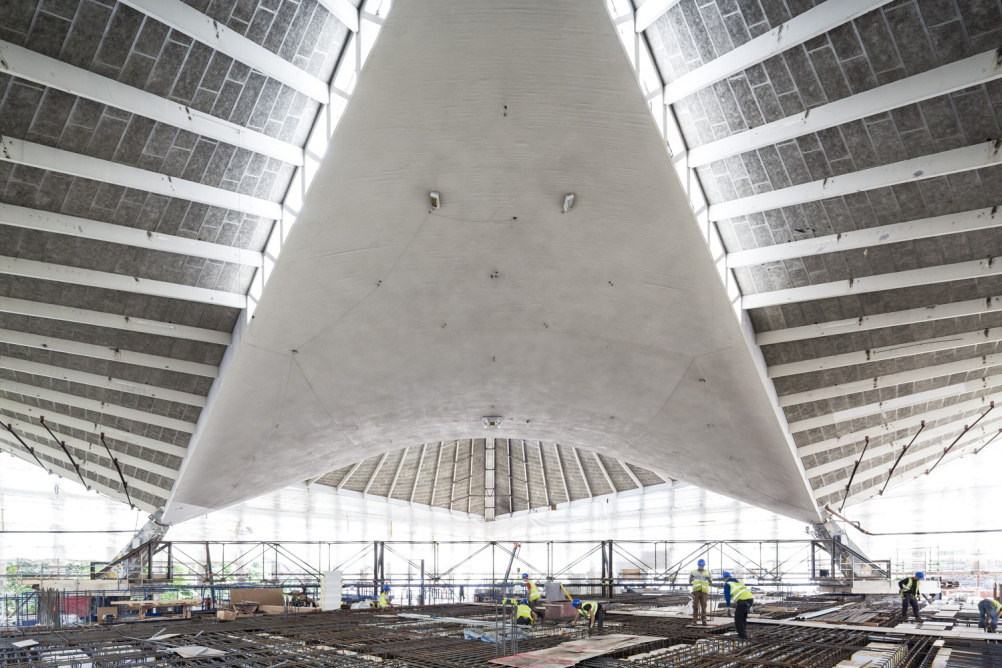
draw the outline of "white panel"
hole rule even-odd
[[[1002,262],[995,262],[993,258],[882,274],[846,280],[748,295],[741,297],[741,305],[745,310],[794,303],[890,290],[998,275],[1002,272]]]
[[[187,433],[193,433],[195,427],[194,423],[158,415],[140,410],[103,402],[34,386],[0,379],[0,390],[34,398],[40,401],[52,402],[138,422],[150,425],[172,429]]]
[[[335,610],[339,610],[341,605],[342,575],[341,571],[326,571],[321,574],[320,583],[320,596],[319,605],[321,609],[326,611]]]
[[[280,204],[262,199],[125,165],[39,144],[2,136],[0,140],[0,160],[58,172],[114,184],[171,197],[175,197],[272,219],[279,219],[283,212]]]
[[[329,101],[327,86],[324,82],[302,70],[263,47],[178,0],[122,0],[123,3],[237,60],[325,104]]]
[[[908,182],[988,167],[1002,162],[1002,157],[994,141],[989,141],[970,146],[951,150],[837,176],[711,205],[708,210],[710,219],[716,221],[823,199],[847,195]],[[828,0],[827,4],[836,0]]]
[[[987,298],[922,307],[918,308],[834,321],[757,333],[756,338],[757,345],[762,346],[819,337],[834,336],[856,332],[917,323],[988,313],[1002,310],[1002,297],[989,297]]]
[[[890,0],[827,0],[787,22],[686,74],[665,86],[665,103],[672,103],[780,53],[843,24],[863,14],[886,4]]]
[[[136,318],[109,313],[23,300],[0,296],[0,312],[64,321],[156,335],[200,341],[227,346],[231,340],[230,333],[151,320]]]
[[[1002,224],[1002,219],[992,207],[959,213],[922,219],[901,223],[857,230],[729,253],[727,257],[727,266],[731,268],[750,266],[796,258],[839,252],[951,234],[987,229]]]
[[[934,97],[981,84],[1002,76],[1002,66],[995,49],[958,61],[802,112],[689,150],[690,166],[699,167],[724,158],[793,139],[797,137],[922,101]]]
[[[263,266],[263,255],[259,252],[139,229],[95,221],[74,216],[0,203],[0,223],[16,227],[132,246],[152,250],[185,255],[256,267]]]
[[[104,346],[11,330],[0,330],[0,342],[74,355],[78,355],[111,361],[206,377],[215,378],[219,370],[214,366],[148,354],[114,349]]]
[[[296,146],[215,117],[188,106],[173,102],[159,96],[10,43],[0,39],[0,71],[56,89],[64,91],[192,132],[199,135],[269,156],[297,166],[303,164],[303,150]]]
[[[933,365],[916,369],[874,377],[782,396],[779,404],[784,407],[863,392],[908,383],[916,382],[961,373],[965,373],[1002,364],[1002,354],[994,354],[937,365]],[[972,392],[981,387],[982,379],[967,381]]]
[[[102,432],[109,438],[147,448],[156,452],[183,457],[187,451],[185,447],[122,431],[100,423],[95,424],[85,420],[58,413],[44,410],[0,397],[0,410],[28,416],[32,418],[47,415],[52,422],[71,428],[78,429],[98,435]],[[11,421],[6,417],[2,417],[3,422]]]
[[[78,383],[167,401],[178,402],[197,407],[205,407],[206,397],[190,393],[162,388],[142,383],[133,382],[84,372],[0,355],[0,368],[55,379]]]
[[[247,297],[242,294],[209,289],[98,271],[69,266],[8,257],[0,257],[0,272],[19,276],[100,288],[203,303],[240,309],[247,305]]]

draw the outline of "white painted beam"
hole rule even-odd
[[[151,171],[17,139],[7,136],[0,136],[0,160],[104,182],[144,191],[188,200],[271,219],[279,219],[282,215],[281,204],[219,188],[177,178]]]
[[[993,166],[1002,163],[1001,141],[990,141],[841,175],[710,205],[709,210],[709,220],[717,221],[764,211],[891,186],[920,179],[926,179]],[[837,1],[828,0],[825,4]]]
[[[303,149],[299,147],[254,131],[145,91],[10,43],[0,39],[0,71],[55,89],[60,90],[213,139],[299,166],[304,163]]]
[[[167,428],[186,433],[193,433],[196,424],[182,420],[158,415],[144,411],[50,390],[26,384],[0,379],[0,389],[12,393],[34,398],[39,401],[46,401],[117,417],[159,427]]]
[[[543,449],[542,442],[538,441],[535,444],[538,451],[540,464],[539,469],[541,475],[543,486],[545,504],[548,508],[551,506],[550,495],[548,485],[549,485],[545,470],[543,459]]]
[[[360,460],[354,464],[342,480],[336,485],[336,490],[340,492],[345,485],[362,464],[364,460]]]
[[[572,448],[578,467],[578,469],[581,475],[589,497],[593,497],[594,494],[589,483],[583,466],[578,448],[574,447]]]
[[[1002,62],[998,58],[996,50],[992,50],[823,105],[689,150],[690,167],[700,167],[725,158],[790,140],[801,136],[970,87],[986,83],[1002,76]]]
[[[673,7],[681,1],[679,0],[649,0],[636,10],[635,15],[635,31],[640,34],[659,19]]]
[[[96,221],[73,216],[6,204],[0,204],[0,224],[26,229],[118,244],[151,250],[197,257],[254,267],[263,266],[263,253],[223,245]]]
[[[37,464],[28,452],[24,451],[19,445],[0,436],[0,449],[37,467]],[[88,484],[96,491],[109,498],[124,503],[129,503],[124,493],[88,479]],[[66,470],[60,467],[55,467],[52,473],[63,479],[79,484],[79,480],[75,477],[75,472]],[[134,506],[148,512],[154,512],[156,508],[145,502],[137,500],[132,500]],[[164,493],[160,497],[166,496],[167,490],[160,490]]]
[[[600,455],[597,453],[592,453],[607,483],[612,490],[613,494],[618,495],[619,491],[613,481],[606,467],[602,461]]]
[[[32,447],[41,446],[52,458],[63,459],[65,455],[53,442],[51,436],[42,425],[9,418],[3,418],[4,424],[9,424],[23,436],[30,435],[42,440],[42,444],[25,439]],[[112,453],[120,462],[173,480],[179,475],[176,470],[123,453],[113,449]],[[107,461],[107,452],[102,445],[92,444],[73,438],[53,429],[60,440],[65,442],[68,447],[94,454]],[[107,467],[98,465],[73,455],[81,467],[89,470],[100,469],[100,474],[115,479],[119,477],[110,460]],[[154,493],[166,493],[166,491],[154,486]],[[134,485],[131,481],[127,481],[130,487]],[[134,479],[126,473],[127,478]]]
[[[427,447],[427,444],[422,444],[421,451],[417,468],[415,472],[415,476],[408,502],[413,505],[414,498],[424,461]]]
[[[80,268],[64,265],[0,256],[0,272],[25,277],[99,288],[202,303],[239,309],[246,308],[247,298],[242,294],[178,284]]]
[[[231,333],[226,332],[120,315],[116,314],[5,297],[0,296],[0,312],[63,321],[155,335],[186,339],[228,346],[232,339]]]
[[[635,474],[627,463],[617,460],[617,462],[621,467],[629,476],[636,485],[639,490],[644,491],[644,485]]]
[[[190,393],[162,388],[150,385],[108,377],[41,363],[0,355],[0,368],[33,375],[70,382],[167,401],[176,402],[198,407],[205,407],[206,397]]]
[[[348,27],[353,32],[358,32],[359,28],[359,10],[354,7],[348,0],[319,0],[320,4],[326,8],[333,16]]]
[[[396,468],[387,497],[388,498],[392,498],[393,492],[395,488],[401,472],[409,452],[409,447],[405,447],[401,458]]]
[[[859,457],[859,453],[831,460],[826,463],[807,468],[808,477],[813,477],[841,470],[853,466]],[[934,430],[930,429],[923,430],[919,441],[912,447],[919,447],[938,438],[952,435],[954,439],[961,432],[964,423],[963,421],[940,427]],[[868,447],[866,453],[867,462],[872,457],[877,457],[898,451],[911,440],[910,436],[897,443],[890,443]],[[1002,414],[996,416],[995,410],[973,429],[973,433],[982,434],[987,433],[991,434],[996,432],[1002,419]],[[976,416],[968,422],[978,418]]]
[[[440,442],[438,446],[438,451],[436,460],[436,464],[433,476],[432,484],[431,497],[428,506],[434,506],[434,502],[437,489],[438,478],[440,469],[442,454],[444,447],[444,443]]]
[[[989,258],[958,263],[880,274],[864,277],[746,295],[741,297],[741,307],[747,310],[859,294],[878,292],[954,281],[974,279],[1002,274],[1002,259]]]
[[[981,330],[909,342],[898,343],[883,347],[777,365],[769,367],[769,378],[775,378],[857,365],[946,350],[950,350],[987,343],[1002,341],[1002,327]]]
[[[841,335],[864,331],[974,315],[1002,311],[1002,296],[943,304],[935,304],[923,307],[854,318],[762,332],[756,335],[756,343],[760,346],[771,345],[807,339]]]
[[[120,350],[103,346],[10,330],[0,330],[0,342],[105,360],[212,378],[217,377],[218,368],[211,365],[192,362],[143,353]]]
[[[797,258],[860,249],[933,237],[988,229],[1002,224],[1002,216],[997,216],[997,208],[986,208],[955,214],[933,217],[895,224],[868,228],[735,252],[727,253],[727,266],[731,268],[751,266]]]
[[[569,486],[568,486],[566,470],[562,458],[559,444],[554,444],[554,449],[558,464],[558,468],[560,473],[562,486],[568,503],[572,500],[569,493]]]
[[[16,402],[0,397],[0,410],[33,418],[44,416],[52,423],[88,432],[98,436],[103,433],[109,438],[148,449],[152,451],[184,458],[187,451],[185,447],[122,431],[101,423],[94,423],[67,415]],[[13,419],[5,415],[0,415],[0,421],[7,423]]]
[[[383,465],[389,453],[383,453],[365,486],[362,492],[363,499],[365,498],[371,486],[375,480]]]
[[[827,0],[787,22],[686,74],[665,86],[665,104],[670,104],[778,54],[850,21],[889,2],[889,0]]]
[[[817,428],[830,427],[837,427],[852,420],[873,415],[881,415],[904,408],[926,403],[1002,385],[1002,376],[997,375],[986,378],[952,385],[898,397],[879,402],[862,405],[789,423],[790,433],[798,433]]]
[[[878,425],[859,428],[853,431],[847,431],[836,437],[800,448],[797,453],[801,457],[822,452],[851,443],[858,443],[868,436],[872,439],[878,436],[884,436],[903,430],[916,429],[923,420],[929,423],[939,420],[947,419],[953,422],[959,422],[962,426],[965,419],[962,414],[966,412],[988,410],[990,400],[1002,400],[996,393],[988,396],[957,403],[943,408],[925,411],[921,413],[896,420],[886,421]],[[965,418],[972,422],[977,417]]]
[[[783,407],[860,393],[908,383],[918,382],[960,373],[965,373],[1002,365],[1002,354],[993,354],[936,365],[932,365],[906,371],[849,382],[781,396],[779,404]],[[984,386],[982,379],[969,381],[970,392]]]
[[[178,0],[122,0],[123,3],[205,44],[215,50],[225,54],[295,89],[324,104],[330,103],[327,84],[261,46]]]

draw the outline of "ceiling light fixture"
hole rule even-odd
[[[485,416],[482,418],[485,429],[498,429],[500,426],[503,419],[501,416]]]
[[[433,210],[439,209],[441,204],[440,200],[440,196],[438,192],[433,191],[429,193],[430,201],[431,206]]]
[[[565,213],[569,212],[573,208],[575,197],[574,193],[570,193],[565,195],[563,203],[562,212]]]

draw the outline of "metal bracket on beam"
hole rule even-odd
[[[42,425],[50,435],[59,445],[76,471],[81,482],[87,491],[91,491],[90,485],[85,481],[80,468],[71,455],[64,441],[59,439],[45,423],[44,420],[44,416],[40,416],[39,420]]]
[[[104,438],[104,434],[103,431],[100,435],[100,439],[115,467],[120,477],[124,492],[131,508],[135,508],[134,504],[132,503],[127,484],[119,465],[118,459],[113,456],[111,451]]]
[[[49,469],[40,461],[32,447],[27,445],[24,441],[14,430],[11,424],[8,423],[3,425],[14,437],[32,456],[41,468],[42,467],[49,475],[53,475],[53,471]]]

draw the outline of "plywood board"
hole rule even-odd
[[[662,639],[654,636],[640,636],[624,634],[612,634],[566,642],[554,647],[491,660],[489,662],[516,668],[561,668],[574,665],[581,661],[631,646]]]
[[[264,605],[284,605],[284,598],[282,588],[235,588],[230,590],[230,600],[233,604],[245,602],[253,602]]]

